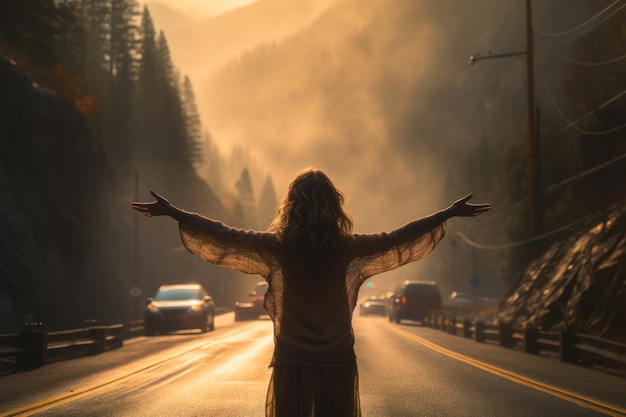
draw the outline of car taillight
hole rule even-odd
[[[407,303],[407,299],[406,296],[402,296],[401,299],[401,304],[404,308],[405,307]]]

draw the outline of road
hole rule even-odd
[[[123,348],[98,355],[51,363],[37,369],[0,376],[0,417],[17,415],[64,416],[217,416],[235,417],[263,416],[266,390],[271,371],[268,367],[273,347],[272,329],[270,320],[235,322],[232,313],[217,317],[216,330],[207,334],[185,333],[139,338],[126,341]],[[626,379],[603,372],[474,341],[408,322],[400,325],[389,323],[384,317],[355,317],[354,323],[361,389],[362,417],[457,416],[626,416]]]

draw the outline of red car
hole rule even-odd
[[[268,288],[268,284],[264,280],[257,283],[254,291],[251,292],[247,295],[251,298],[246,302],[235,302],[235,321],[253,320],[267,314],[266,310],[263,306],[264,298]]]

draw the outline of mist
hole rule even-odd
[[[262,0],[210,18],[169,36],[172,51],[183,73],[191,73],[203,122],[217,148],[227,157],[234,147],[248,150],[254,186],[258,193],[267,174],[272,176],[280,197],[293,177],[304,168],[315,167],[326,171],[347,197],[347,208],[355,218],[355,232],[374,232],[393,229],[413,219],[440,210],[471,191],[478,203],[487,200],[495,204],[494,215],[504,198],[489,190],[494,168],[471,159],[486,143],[494,153],[494,161],[513,145],[525,149],[525,57],[491,60],[472,68],[467,65],[468,55],[525,51],[525,2],[502,2],[494,0],[437,2],[404,0],[363,2],[350,0],[338,1],[292,2]],[[562,3],[535,5],[534,18],[537,27],[550,29],[576,22],[575,13],[564,17]],[[391,274],[413,278],[435,261],[429,259]],[[292,11],[278,15],[257,14],[269,20],[251,25],[251,17],[268,5]],[[496,223],[477,237],[485,240],[501,238]],[[471,227],[456,219],[451,221],[451,233]],[[471,276],[471,256],[465,247],[466,268]],[[538,59],[538,64],[556,71],[556,64]],[[234,184],[239,170],[234,169],[225,183]],[[526,154],[519,153],[520,162],[523,166]],[[487,215],[480,225],[490,222]]]
[[[296,173],[310,165],[325,169],[347,193],[350,207],[361,229],[373,231],[390,227],[441,207],[448,197],[442,190],[447,175],[455,172],[455,162],[491,130],[492,95],[522,93],[514,100],[522,112],[525,98],[523,94],[524,60],[489,63],[479,70],[471,70],[466,63],[469,55],[477,51],[521,49],[524,42],[523,3],[503,6],[498,2],[487,0],[470,4],[416,2],[337,2],[329,5],[302,25],[278,39],[272,34],[260,33],[257,42],[246,45],[235,59],[214,63],[211,50],[193,49],[194,53],[181,51],[189,46],[178,44],[176,35],[169,35],[173,55],[194,55],[195,63],[179,62],[181,73],[206,63],[204,80],[197,70],[191,71],[204,124],[225,154],[235,145],[247,148],[259,165],[272,174],[280,193]],[[483,91],[483,80],[495,75],[498,91]],[[516,115],[518,124],[508,129],[518,135],[524,115]],[[213,18],[235,20],[236,11]]]

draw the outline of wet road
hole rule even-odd
[[[53,363],[34,370],[0,377],[0,417],[12,415],[75,416],[263,416],[266,390],[271,371],[268,367],[273,347],[271,323],[267,320],[234,323],[232,313],[217,317],[216,331],[205,334],[183,333],[130,340],[120,349],[94,356]],[[409,323],[393,324],[380,317],[355,317],[354,323],[364,417],[447,416],[580,416],[626,415],[626,379],[585,368],[473,341]]]

